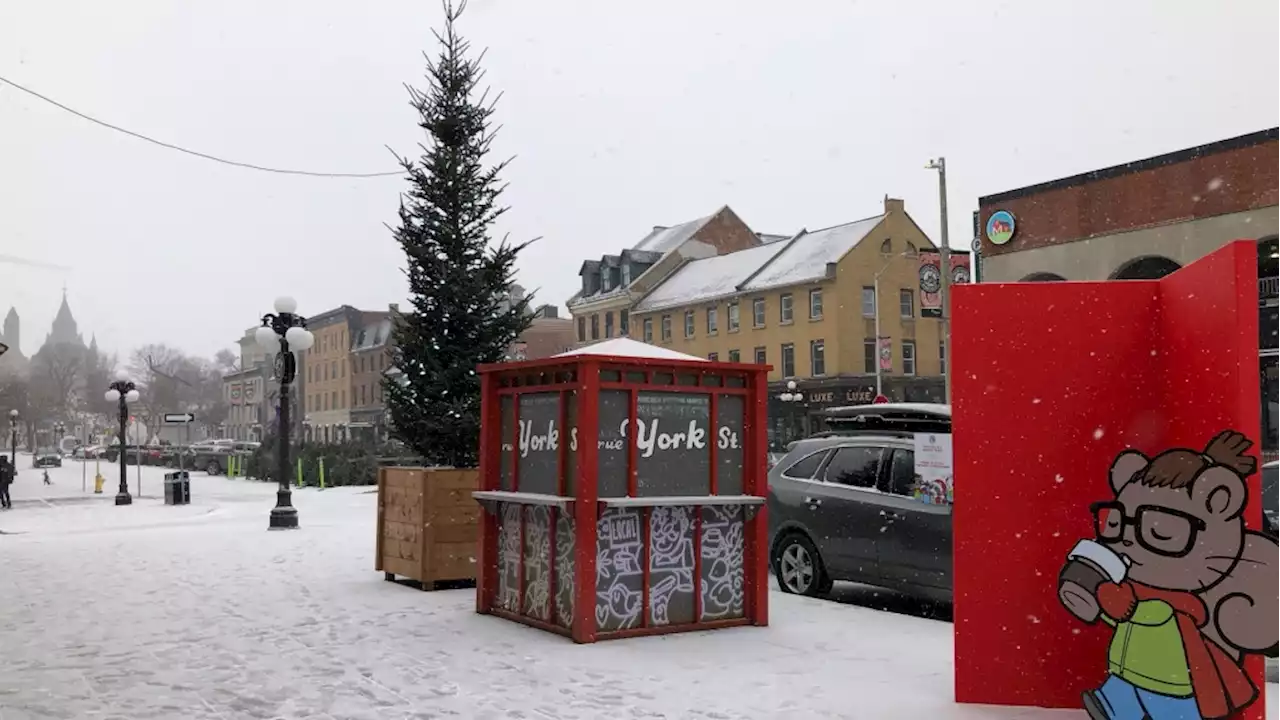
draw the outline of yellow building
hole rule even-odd
[[[921,317],[919,297],[919,252],[936,248],[905,211],[901,200],[885,198],[883,214],[821,230],[803,231],[788,240],[687,262],[636,302],[631,311],[630,333],[633,338],[712,360],[771,364],[770,434],[777,442],[819,428],[818,413],[827,407],[872,402],[877,390],[877,332],[891,348],[891,367],[880,372],[881,391],[893,401],[943,402],[940,321]],[[803,401],[786,403],[780,399],[790,381],[795,382]]]

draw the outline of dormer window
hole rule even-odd
[[[622,285],[625,287],[629,287],[631,283],[631,263],[627,261],[624,261],[621,268],[622,278]]]

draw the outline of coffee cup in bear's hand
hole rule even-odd
[[[1058,597],[1063,606],[1076,617],[1087,623],[1096,622],[1100,615],[1100,608],[1095,594],[1097,589],[1107,578],[1106,574],[1100,569],[1087,561],[1079,559],[1072,559],[1067,562],[1059,576]]]

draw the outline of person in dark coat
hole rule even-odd
[[[7,509],[11,509],[11,501],[9,493],[9,488],[14,478],[14,468],[10,463],[8,458],[0,454],[0,508]]]

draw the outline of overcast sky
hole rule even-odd
[[[932,155],[948,157],[951,245],[967,248],[979,196],[1278,125],[1277,3],[1273,0],[1210,3],[1194,0],[1040,2],[673,0],[621,3],[580,0],[473,0],[460,26],[477,48],[487,47],[488,82],[502,93],[498,154],[513,154],[504,230],[517,239],[544,237],[522,257],[518,281],[560,306],[576,289],[579,262],[632,245],[654,225],[679,223],[729,205],[757,231],[788,234],[876,214],[886,193],[905,199],[908,212],[936,242],[939,225],[936,174],[922,168]],[[15,305],[23,320],[22,351],[37,351],[57,310],[64,281],[81,329],[121,355],[140,343],[165,342],[205,356],[230,345],[282,294],[293,294],[308,315],[345,303],[371,310],[405,299],[402,256],[383,223],[393,222],[403,179],[339,180],[270,175],[194,159],[111,132],[0,84],[0,254],[69,267],[64,271],[0,263],[0,313]],[[411,153],[420,135],[402,83],[422,84],[423,51],[431,53],[440,7],[430,0],[221,2],[44,0],[0,3],[0,75],[116,125],[198,150],[254,164],[334,172],[395,170],[388,146]]]

